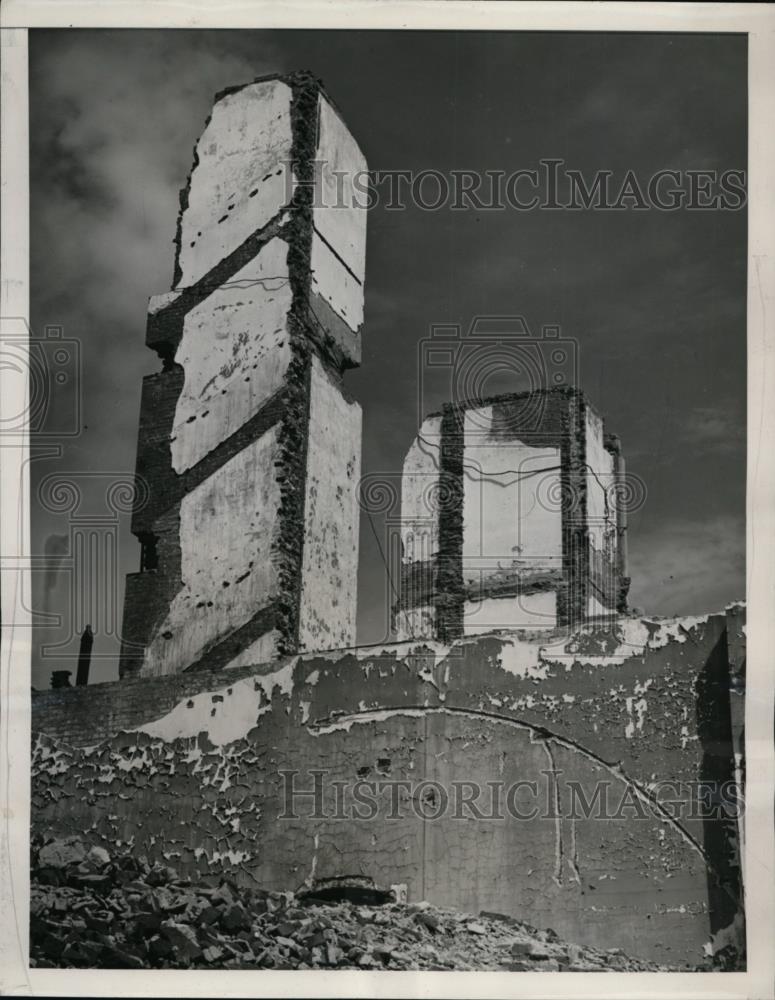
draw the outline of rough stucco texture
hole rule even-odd
[[[274,464],[278,454],[278,430],[276,426],[249,445],[183,498],[181,503],[179,528],[182,587],[175,596],[167,614],[146,650],[144,673],[150,675],[168,673],[199,660],[210,644],[247,622],[259,610],[268,606],[277,594],[278,583],[276,568],[271,558],[277,529],[276,512],[280,497],[278,470]]]
[[[401,641],[415,637],[430,637],[435,635],[436,625],[435,607],[431,602],[436,583],[437,559],[439,548],[439,513],[443,498],[441,483],[441,416],[433,416],[425,419],[405,458],[401,480],[400,519],[399,527],[402,550],[401,591],[401,606],[396,609],[394,624],[397,638]]]
[[[176,408],[171,441],[172,464],[176,472],[180,473],[193,466],[215,447],[245,424],[283,384],[291,358],[287,321],[292,299],[287,261],[288,245],[283,239],[275,238],[265,245],[257,256],[185,316],[183,334],[175,358],[185,373],[184,383]]]
[[[312,76],[302,73],[257,82],[219,96],[196,148],[191,176],[181,195],[174,290],[151,301],[146,342],[164,358],[164,370],[144,380],[138,440],[137,474],[149,487],[133,512],[132,529],[142,546],[141,570],[127,580],[120,676],[139,672],[146,676],[269,660],[280,652],[351,645],[355,640],[358,491],[362,411],[342,393],[341,371],[358,363],[363,306],[366,210],[352,205],[346,186],[367,167],[356,143]],[[316,272],[314,241],[319,243],[327,263]],[[343,193],[337,189],[341,170],[349,176]]]
[[[425,562],[438,555],[438,527],[441,417],[426,418],[410,447],[404,462],[401,483],[401,537],[404,563]]]
[[[299,649],[332,649],[350,645],[356,630],[359,510],[356,485],[360,482],[361,409],[357,403],[347,401],[317,359],[313,359],[310,383],[310,412],[307,448],[307,467],[299,638]]]
[[[251,84],[223,97],[214,105],[210,119],[196,146],[194,167],[191,174],[186,211],[182,214],[178,262],[180,277],[176,287],[191,286],[255,232],[265,226],[292,197],[294,183],[289,174],[292,144],[291,104],[293,90],[279,79]]]
[[[320,296],[354,333],[363,325],[363,288],[365,277],[366,230],[366,210],[358,205],[364,204],[364,194],[355,190],[353,183],[359,177],[362,184],[366,176],[367,164],[353,137],[329,102],[321,95],[318,106],[319,119],[318,126],[316,198],[313,214],[313,231],[311,261],[313,297]]]
[[[311,878],[362,872],[382,884],[406,884],[409,899],[509,913],[582,942],[689,967],[701,962],[725,928],[739,924],[734,831],[728,821],[685,818],[647,807],[657,780],[720,779],[732,769],[725,616],[667,621],[623,619],[609,632],[582,630],[572,635],[491,634],[446,647],[431,643],[302,656],[268,667],[39,693],[33,699],[33,828],[47,835],[84,834],[95,842],[161,859],[205,879],[229,872],[240,881],[272,888],[295,888]],[[535,781],[537,799],[515,794],[521,812],[546,799],[549,811],[533,819],[458,817],[422,819],[406,803],[422,780],[438,782],[431,799],[458,782]],[[391,802],[376,791],[377,817],[337,819],[333,783],[389,778],[410,782],[391,819]],[[602,779],[621,814],[611,821],[572,815],[572,789],[581,789],[589,802]],[[296,818],[281,818],[287,807],[280,771],[294,771],[297,790],[311,791],[315,769],[323,770],[323,815],[314,816],[310,797],[296,799]]]
[[[615,607],[618,586],[616,557],[617,537],[617,511],[615,501],[615,482],[614,457],[604,446],[604,421],[589,407],[585,407],[585,447],[587,468],[585,482],[589,547],[590,583],[590,613],[604,613],[607,608]]]
[[[623,485],[613,456],[606,446],[604,422],[578,391],[565,387],[528,393],[514,393],[445,407],[447,425],[438,414],[427,418],[408,452],[403,466],[401,524],[403,549],[402,588],[396,619],[399,637],[441,637],[452,623],[458,636],[499,628],[547,628],[626,610],[625,560],[618,529],[616,504]],[[427,501],[435,489],[442,496],[438,511]],[[449,468],[443,467],[442,456],[462,452]],[[442,587],[442,563],[448,567]],[[443,615],[439,608],[445,601],[449,606]]]

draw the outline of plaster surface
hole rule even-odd
[[[290,202],[295,184],[290,168],[293,138],[291,115],[292,89],[282,80],[269,80],[250,85],[220,98],[213,107],[210,118],[195,148],[195,160],[187,193],[187,203],[181,218],[178,263],[180,274],[176,288],[194,284],[254,233],[265,226]]]
[[[557,619],[557,596],[555,591],[541,591],[531,594],[520,594],[466,601],[464,608],[464,635],[472,635],[497,629],[552,629],[556,627]]]
[[[182,499],[180,509],[181,587],[146,651],[143,673],[155,675],[177,670],[200,659],[210,645],[250,619],[257,611],[269,605],[278,592],[278,575],[271,557],[277,529],[276,512],[280,499],[278,471],[274,463],[278,453],[278,430],[276,426],[240,452]]]
[[[304,528],[304,543],[299,631],[300,650],[337,648],[355,644],[356,629],[359,513],[358,496],[361,461],[361,409],[357,403],[347,400],[317,358],[313,358],[310,382],[310,402]]]
[[[463,575],[467,589],[474,594],[486,589],[489,583],[517,581],[537,572],[562,572],[562,518],[560,504],[560,448],[532,446],[515,437],[498,436],[493,427],[493,407],[466,411],[465,420],[463,539]]]
[[[687,816],[665,808],[660,782],[715,780],[734,774],[726,616],[719,615],[669,620],[622,618],[603,629],[588,626],[570,633],[497,632],[450,644],[418,642],[295,656],[276,664],[36,693],[33,699],[33,827],[56,837],[74,833],[114,851],[134,850],[215,883],[226,873],[244,884],[280,889],[300,887],[311,878],[364,873],[382,884],[406,884],[408,899],[508,913],[572,939],[678,965],[697,965],[716,945],[741,934],[736,822]],[[493,815],[486,794],[455,816],[452,803],[435,815],[445,796],[466,781],[483,790],[498,781],[514,798],[508,816]],[[333,790],[338,781],[352,793],[360,781],[365,815],[339,814]],[[614,819],[581,812],[580,795],[590,804],[603,787]],[[322,773],[322,810],[311,796],[316,769]],[[397,801],[379,782],[407,782]]]
[[[355,140],[330,102],[321,94],[318,104],[318,140],[316,150],[316,181],[311,259],[312,292],[324,300],[353,332],[358,332],[363,323],[363,287],[365,279],[366,241],[366,222],[365,195],[355,187],[358,183],[363,188],[367,174],[366,161]]]
[[[222,441],[242,427],[283,384],[291,358],[290,339],[287,320],[292,301],[287,260],[288,244],[279,237],[265,245],[258,255],[185,316],[181,341],[174,359],[184,370],[184,383],[176,408],[171,440],[172,463],[176,472],[180,473],[193,466]]]

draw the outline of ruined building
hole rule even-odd
[[[605,433],[603,421],[580,391],[565,386],[452,404],[426,418],[407,455],[403,466],[401,528],[404,557],[397,625],[398,638],[437,638],[445,641],[498,628],[550,629],[625,613],[627,589],[624,462],[618,438]]]
[[[146,342],[162,358],[162,370],[144,379],[137,453],[138,492],[131,528],[142,547],[140,572],[127,577],[120,674],[163,675],[203,666],[217,668],[270,660],[279,654],[353,645],[355,632],[361,409],[342,389],[341,372],[360,363],[367,214],[338,186],[334,171],[347,180],[367,168],[362,154],[321,85],[307,74],[285,76],[221,92],[195,149],[193,170],[181,195],[173,289],[150,300]]]
[[[262,80],[218,95],[182,199],[173,290],[152,300],[146,341],[162,358],[162,369],[144,381],[138,447],[138,496],[131,525],[143,548],[141,570],[127,579],[121,681],[33,692],[32,831],[43,839],[76,836],[116,854],[133,853],[212,886],[226,877],[242,885],[283,891],[356,874],[411,901],[506,914],[580,942],[691,970],[726,949],[741,968],[745,937],[740,851],[742,819],[723,807],[706,814],[685,797],[705,782],[718,790],[744,773],[745,617],[739,604],[712,614],[669,619],[628,615],[623,462],[619,445],[582,393],[567,387],[451,405],[426,419],[406,458],[403,480],[404,569],[396,622],[405,641],[357,648],[355,626],[361,413],[341,387],[342,372],[359,361],[363,302],[365,214],[349,196],[325,197],[366,165],[333,104],[313,78],[303,74]],[[352,808],[357,785],[375,803],[373,815]],[[389,777],[398,795],[377,789]]]

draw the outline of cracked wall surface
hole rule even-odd
[[[466,635],[506,627],[549,628],[557,624],[556,591],[562,580],[562,519],[559,490],[561,462],[560,448],[539,443],[523,442],[508,432],[509,414],[503,414],[504,406],[495,405],[468,410],[465,415],[464,487],[463,504],[463,583],[466,597],[463,628]]]
[[[403,468],[401,530],[403,547],[402,588],[396,612],[397,636],[448,640],[497,628],[552,628],[625,612],[627,594],[625,524],[622,509],[624,466],[618,439],[605,434],[604,423],[579,390],[560,387],[451,404],[426,419],[408,452]]]
[[[310,427],[307,448],[307,468],[300,618],[299,627],[299,650],[346,647],[356,634],[358,538],[360,513],[356,491],[361,469],[360,440],[361,411],[357,404],[347,400],[317,359],[313,359],[310,383]]]
[[[740,660],[742,626],[739,608],[725,614],[666,620],[622,617],[606,628],[583,627],[573,632],[504,632],[472,637],[446,646],[433,641],[298,655],[273,664],[35,693],[33,700],[33,829],[47,835],[79,835],[168,862],[208,880],[228,872],[241,881],[271,888],[297,888],[310,878],[361,873],[383,884],[406,884],[410,899],[511,914],[579,941],[689,967],[701,962],[715,942],[739,934],[741,915],[737,823],[734,818],[673,815],[656,792],[660,782],[726,781],[735,776],[734,748],[741,745],[730,703],[730,631],[735,631],[735,664]],[[525,818],[493,818],[486,798],[479,801],[480,812],[445,813],[435,820],[416,814],[406,796],[423,795],[422,810],[433,810],[455,782],[502,783]],[[375,791],[375,816],[337,815],[336,788],[389,779],[410,783]],[[288,772],[294,772],[297,791],[313,791],[316,771],[322,772],[323,812],[317,815],[310,795],[298,798],[295,818],[287,812]],[[616,816],[606,820],[579,814],[577,795],[591,803],[603,782]],[[547,806],[530,818],[531,804]]]
[[[280,501],[279,460],[279,440],[277,428],[272,429],[240,451],[182,499],[179,517],[179,532],[181,551],[181,586],[146,651],[147,673],[173,673],[181,663],[191,665],[200,660],[213,636],[233,631],[251,621],[257,609],[267,607],[277,595],[279,583],[272,553],[276,540],[275,512]]]
[[[141,547],[141,571],[127,577],[120,677],[242,665],[248,657],[265,660],[305,648],[350,645],[355,641],[355,583],[358,559],[357,502],[361,439],[361,410],[342,389],[342,372],[359,363],[363,313],[366,212],[337,189],[339,175],[366,172],[365,158],[318,80],[305,72],[263,79],[220,93],[196,147],[191,173],[181,195],[173,289],[150,300],[146,343],[161,357],[163,369],[143,380],[136,474],[141,483],[131,525]]]
[[[292,117],[293,89],[284,80],[261,81],[223,94],[215,103],[207,124],[195,148],[195,161],[186,195],[186,204],[180,218],[176,287],[193,285],[253,234],[267,225],[276,215],[278,208],[289,202],[297,178],[292,171],[293,122]]]
[[[239,430],[283,385],[291,362],[291,346],[287,320],[292,300],[288,264],[288,244],[279,237],[268,242],[254,259],[185,316],[181,340],[174,360],[186,372],[183,388],[177,403],[171,437],[172,465],[179,474],[195,465],[222,440]]]

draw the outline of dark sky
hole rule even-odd
[[[178,194],[216,91],[267,73],[307,68],[322,78],[374,170],[512,170],[535,168],[541,158],[559,158],[589,176],[606,169],[621,179],[631,168],[644,185],[657,170],[746,170],[746,36],[447,32],[37,30],[30,32],[31,243],[32,327],[36,336],[52,324],[81,346],[80,433],[60,440],[55,430],[75,418],[72,381],[54,391],[44,445],[61,445],[61,457],[33,460],[33,555],[62,554],[34,577],[33,608],[63,620],[37,630],[33,652],[33,685],[43,687],[53,667],[76,668],[63,657],[78,648],[69,638],[72,596],[82,586],[88,602],[106,593],[121,613],[124,573],[138,569],[139,547],[130,534],[128,513],[116,515],[117,555],[110,556],[107,487],[133,473],[141,377],[158,369],[157,357],[143,345],[147,298],[171,287]],[[425,211],[412,206],[396,213],[379,206],[369,214],[363,366],[345,379],[364,411],[363,472],[396,474],[417,427],[418,343],[435,323],[469,324],[475,315],[523,315],[534,331],[553,323],[577,343],[582,386],[622,441],[628,467],[647,484],[647,502],[630,520],[631,603],[653,614],[703,613],[745,595],[746,212],[742,211]],[[359,641],[378,641],[384,636],[389,594],[374,536],[366,520],[361,531]],[[97,632],[92,680],[117,677],[117,628],[103,608]],[[49,474],[73,482],[83,498],[75,512],[54,511],[58,495],[50,479],[45,510],[34,492]],[[92,565],[73,588],[72,528],[93,533]]]

